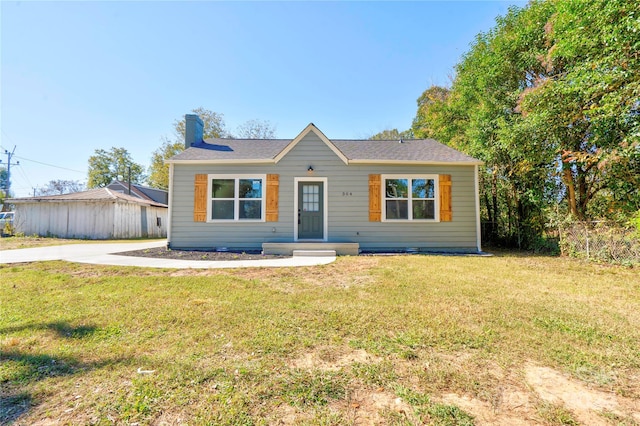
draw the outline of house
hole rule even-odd
[[[26,235],[54,236],[62,238],[104,239],[116,239],[166,237],[168,209],[166,204],[114,191],[107,188],[99,188],[80,192],[60,195],[18,198],[9,200],[15,207],[14,231]]]
[[[267,253],[290,253],[294,249],[334,249],[340,254],[356,254],[360,251],[433,251],[476,252],[481,251],[478,188],[478,167],[482,162],[433,140],[330,140],[313,124],[309,124],[296,138],[287,140],[202,139],[203,123],[197,115],[186,115],[185,150],[167,161],[170,167],[168,246],[175,249],[263,249]]]

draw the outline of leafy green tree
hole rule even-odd
[[[578,0],[574,1],[560,1],[555,4],[555,11],[546,24],[545,40],[548,47],[543,59],[546,68],[556,72],[538,81],[522,98],[521,106],[529,121],[545,127],[549,138],[553,138],[561,155],[564,183],[567,189],[569,209],[574,216],[580,219],[605,215],[607,210],[623,210],[631,212],[640,208],[640,79],[640,11],[635,0]],[[599,211],[588,208],[595,200]]]
[[[2,167],[1,169],[0,167],[0,190],[4,191],[7,189],[6,188],[10,187],[9,183],[9,179],[8,172],[6,168]]]
[[[95,150],[95,154],[89,158],[89,167],[87,188],[93,188],[104,187],[115,180],[128,181],[130,176],[132,183],[141,184],[145,179],[144,170],[143,166],[133,161],[129,152],[124,148],[119,148],[113,147],[108,151],[101,149]]]
[[[54,195],[59,195],[83,191],[84,189],[84,184],[79,181],[75,180],[51,180],[45,186],[38,189],[36,194],[41,196]]]
[[[184,141],[172,141],[165,137],[161,146],[157,150],[153,152],[149,169],[149,176],[146,183],[151,187],[168,190],[169,181],[169,166],[165,161],[185,150]]]
[[[4,200],[7,198],[11,198],[11,195],[8,193],[6,188],[10,187],[9,186],[8,178],[9,178],[7,169],[5,168],[0,168],[0,205],[4,204]]]
[[[450,89],[431,87],[418,99],[418,109],[413,124],[414,133],[419,137],[434,137],[486,162],[480,177],[483,220],[491,223],[493,235],[505,241],[532,247],[542,234],[550,211],[558,206],[578,219],[590,219],[636,211],[640,206],[640,56],[640,21],[636,2],[631,0],[536,0],[522,8],[512,7],[504,17],[497,18],[494,28],[479,35],[456,67],[456,76]]]
[[[443,134],[449,127],[450,121],[446,120],[446,109],[450,91],[447,87],[433,85],[423,92],[417,101],[418,109],[412,124],[412,130],[416,137],[421,138],[434,138],[452,140],[455,135],[447,135]]]
[[[526,9],[511,7],[505,17],[498,18],[496,26],[488,32],[479,34],[456,68],[456,76],[450,89],[434,86],[427,89],[418,100],[418,110],[413,123],[414,132],[420,137],[432,137],[485,161],[481,176],[482,219],[490,224],[493,238],[521,246],[531,245],[544,228],[544,200],[554,192],[548,185],[547,175],[553,161],[553,151],[537,145],[538,139],[531,137],[535,130],[523,124],[521,112],[517,109],[520,96],[545,69],[536,57],[544,50],[544,25],[552,11],[543,3],[533,3]]]
[[[387,129],[380,132],[370,137],[371,140],[390,140],[411,139],[414,137],[412,130],[407,130],[401,132],[394,128],[395,129]]]

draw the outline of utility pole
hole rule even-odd
[[[6,148],[4,153],[7,155],[7,178],[5,184],[5,193],[8,197],[9,195],[11,183],[11,166],[14,165],[16,166],[20,164],[18,160],[16,163],[12,163],[11,160],[15,152],[16,147],[15,145],[13,149],[10,153]],[[2,164],[2,160],[0,158],[0,164]]]

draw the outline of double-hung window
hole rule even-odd
[[[264,192],[266,176],[209,175],[209,191],[210,197],[208,217],[210,221],[264,221],[265,201]]]
[[[413,175],[409,176],[393,175],[383,175],[382,180],[383,198],[384,202],[383,209],[383,220],[388,221],[438,221],[437,201],[438,175]]]

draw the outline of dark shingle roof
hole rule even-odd
[[[277,139],[273,140],[241,139],[208,139],[205,143],[201,143],[193,146],[178,154],[170,159],[179,161],[190,160],[198,161],[217,160],[271,160],[289,144],[292,140]]]
[[[420,162],[471,163],[479,163],[479,161],[471,157],[432,139],[425,139],[423,140],[382,140],[331,140],[334,144],[349,160],[356,161],[381,161]]]
[[[416,140],[330,140],[311,123],[296,139],[208,139],[204,142],[191,147],[171,158],[169,162],[250,162],[260,161],[269,162],[280,159],[291,147],[292,142],[298,143],[308,132],[313,131],[337,153],[342,153],[344,162],[365,162],[369,163],[386,162],[471,164],[482,164],[478,160],[440,143],[432,139]]]

